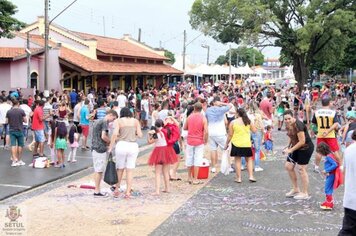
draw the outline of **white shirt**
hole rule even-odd
[[[75,122],[79,122],[80,120],[80,112],[79,112],[81,108],[84,103],[85,102],[81,102],[77,104],[76,104],[73,111],[74,115],[73,113],[73,121]]]
[[[23,122],[23,125],[28,126],[29,122],[30,113],[32,112],[31,108],[26,104],[21,104],[20,107],[23,111],[24,110],[26,117],[27,122]]]
[[[344,201],[343,205],[345,209],[346,208],[356,211],[356,157],[356,142],[354,142],[354,143],[347,147],[344,153],[344,160],[345,180],[345,184]]]
[[[7,103],[4,103],[0,104],[0,124],[5,124],[6,122],[6,116],[7,112],[13,107],[9,104]]]
[[[141,107],[145,112],[149,112],[149,103],[147,99],[143,99],[142,101],[141,99]]]
[[[118,107],[121,108],[125,107],[127,102],[127,99],[125,95],[121,94],[117,97],[118,105]]]

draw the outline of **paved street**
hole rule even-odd
[[[32,154],[26,146],[23,155],[23,161],[28,165],[20,167],[11,167],[10,154],[10,150],[5,150],[1,147],[0,154],[0,200],[2,200],[13,195],[50,182],[78,172],[92,166],[91,151],[83,151],[79,147],[77,153],[77,163],[68,163],[64,169],[56,168],[35,169],[27,166],[32,162]],[[147,131],[144,131],[144,137],[138,140],[139,146],[142,147],[147,144],[146,137]],[[49,158],[50,154],[50,150],[47,144],[45,146],[45,153]],[[69,152],[69,147],[66,151],[66,157]],[[30,138],[27,143],[31,143],[31,138]]]
[[[285,198],[285,194],[290,188],[289,178],[284,168],[284,158],[281,154],[281,148],[285,146],[286,139],[285,132],[276,132],[274,134],[277,153],[276,157],[262,162],[262,166],[266,171],[254,173],[258,183],[248,183],[247,173],[243,172],[243,184],[238,184],[233,181],[234,173],[227,176],[220,174],[210,176],[211,180],[205,185],[191,186],[184,181],[172,183],[172,193],[156,197],[151,195],[154,189],[154,173],[152,168],[147,166],[148,150],[141,153],[135,173],[134,182],[134,189],[139,194],[128,200],[121,198],[93,199],[91,190],[70,188],[66,186],[92,183],[92,170],[88,169],[77,174],[37,188],[33,191],[10,198],[2,202],[4,207],[14,203],[25,209],[31,217],[28,223],[32,226],[28,231],[29,235],[54,235],[50,233],[63,229],[63,235],[73,235],[77,232],[88,235],[148,235],[288,235],[336,235],[341,225],[343,214],[342,201],[343,187],[336,190],[335,197],[336,206],[333,211],[326,212],[319,209],[319,205],[324,199],[323,187],[324,181],[320,174],[313,173],[311,164],[309,168],[311,199],[303,201]],[[51,212],[57,216],[50,221],[62,221],[61,224],[53,226],[53,230],[49,231],[44,227],[39,226],[40,222],[49,223],[45,216]],[[185,179],[186,171],[182,162],[179,170],[181,178]],[[109,191],[107,185],[103,183],[103,191]],[[37,170],[30,169],[29,173],[37,173]],[[39,204],[46,201],[47,205]],[[51,171],[51,169],[38,171]],[[76,223],[70,220],[74,218]]]

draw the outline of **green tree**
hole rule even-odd
[[[222,65],[227,64],[229,60],[228,59],[226,56],[227,55],[221,55],[216,59],[215,64]]]
[[[231,61],[232,65],[237,66],[238,66],[238,63],[245,65],[246,63],[250,65],[250,66],[257,65],[262,65],[264,61],[264,55],[258,50],[254,48],[250,48],[243,46],[241,46],[235,49],[231,49]],[[222,55],[218,57],[215,63],[220,65],[225,64],[229,62],[229,50],[226,50],[226,55]]]
[[[13,36],[11,32],[13,31],[17,31],[24,27],[25,25],[23,22],[19,21],[13,17],[11,16],[14,15],[17,11],[17,7],[11,2],[7,0],[0,0],[0,39],[1,37],[5,37],[9,38]]]
[[[165,50],[164,56],[168,58],[169,58],[168,63],[173,64],[175,63],[175,55],[171,52],[169,50]]]
[[[194,29],[197,29],[223,43],[232,42],[237,43],[244,42],[248,45],[254,45],[260,47],[272,46],[281,47],[281,59],[283,64],[292,64],[294,74],[299,86],[302,87],[309,76],[309,67],[319,60],[328,60],[331,58],[339,58],[345,50],[349,38],[356,34],[356,7],[355,0],[335,0],[331,1],[319,0],[308,1],[306,0],[195,0],[190,13],[190,23]]]

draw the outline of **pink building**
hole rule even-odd
[[[166,63],[167,59],[162,51],[158,51],[125,35],[123,39],[112,38],[72,31],[51,23],[49,36],[50,42],[48,74],[48,88],[57,90],[74,89],[87,91],[90,87],[99,88],[114,88],[127,89],[149,85],[158,86],[163,82],[165,77],[175,75],[183,75],[182,71],[175,69]],[[35,87],[44,91],[44,17],[39,17],[37,21],[18,32],[13,39],[0,38],[0,72],[1,90],[11,90],[18,87],[29,89]],[[29,34],[31,56],[30,61],[30,79],[27,75],[27,55],[26,51],[27,33]]]

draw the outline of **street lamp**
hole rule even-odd
[[[210,46],[205,44],[200,45],[204,48],[207,48],[207,65],[209,65],[209,58],[210,50]]]

